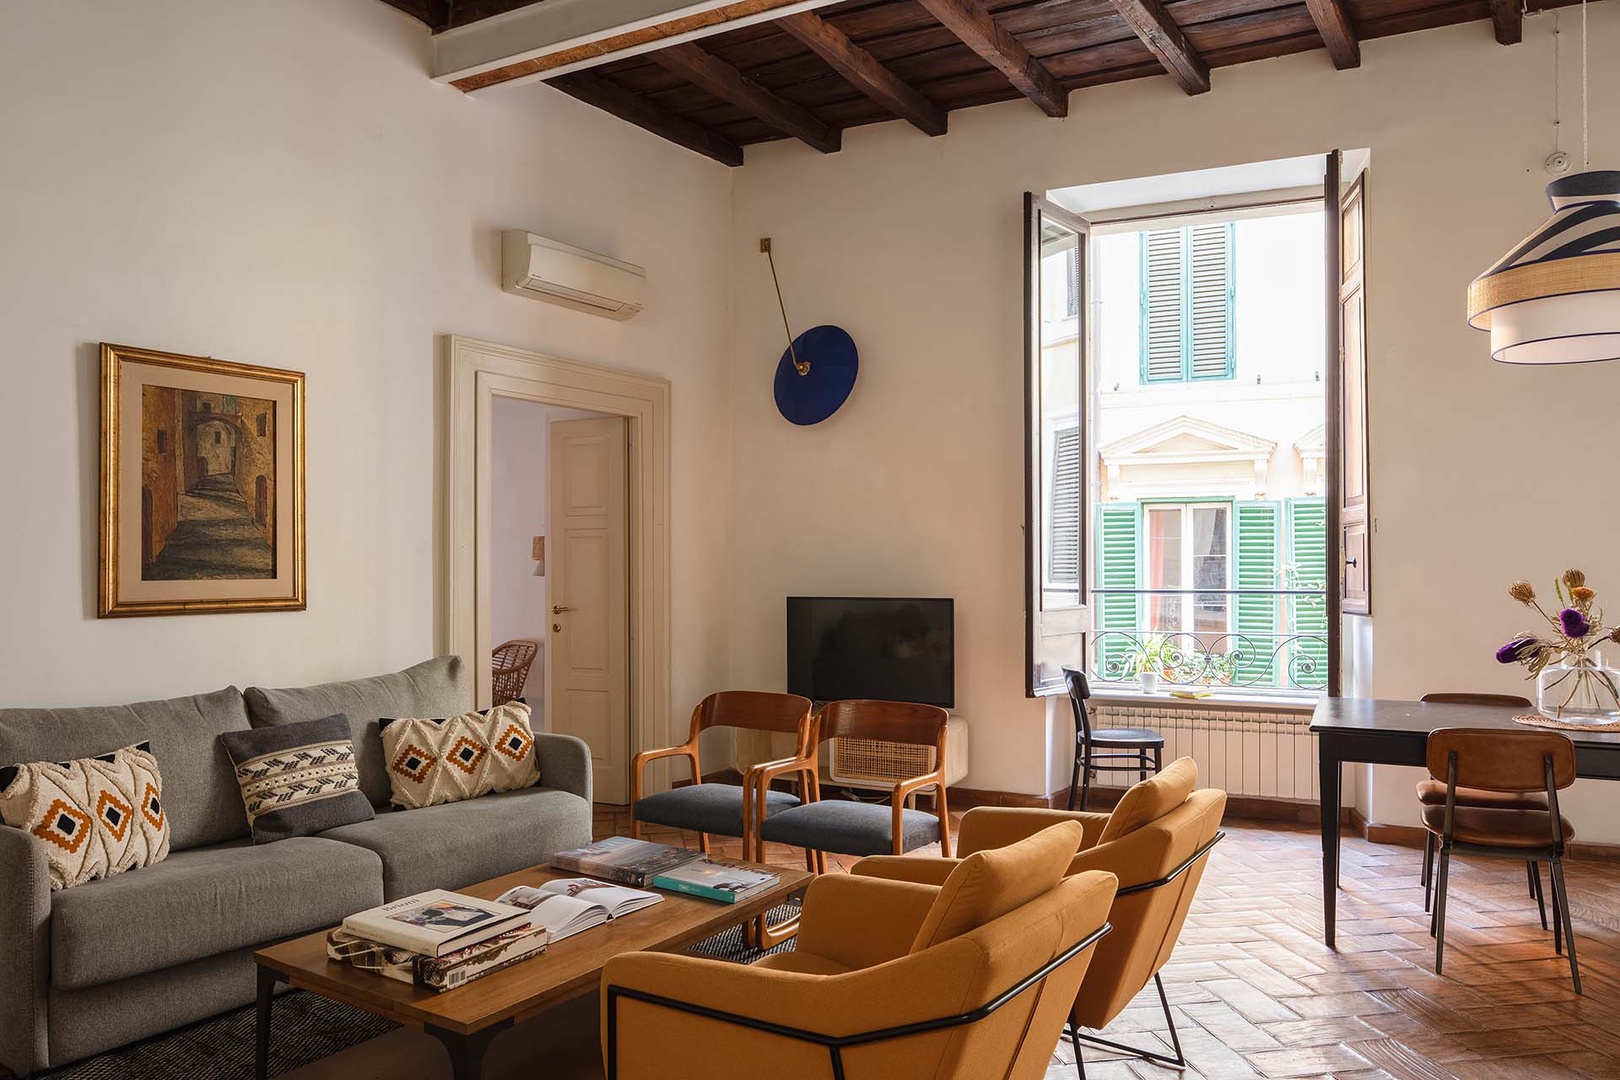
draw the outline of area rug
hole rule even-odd
[[[190,1080],[240,1080],[253,1074],[255,1007],[248,1006],[118,1050],[38,1075],[55,1080],[164,1080],[182,1076]],[[274,1015],[275,1035],[271,1045],[271,1076],[290,1071],[385,1034],[397,1027],[391,1022],[307,992],[293,990],[278,996]],[[772,953],[793,949],[792,939],[768,951],[748,946],[741,925],[698,943],[688,951],[692,954],[746,964]],[[769,917],[774,924],[799,914],[798,900],[774,908]]]

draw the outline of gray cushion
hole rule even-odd
[[[257,989],[252,947],[83,990],[52,989],[42,999],[42,1007],[48,1007],[50,1019],[48,1058],[51,1067],[63,1066],[252,1003]],[[142,1068],[123,1058],[102,1066],[113,1075],[139,1075]],[[168,1062],[161,1049],[149,1048],[136,1053],[143,1061]],[[275,1038],[286,1038],[287,1028],[278,1025],[291,1022],[278,1015]],[[158,1076],[176,1074],[177,1069],[154,1064]],[[94,1075],[100,1069],[91,1066],[80,1075]],[[245,1041],[250,1037],[244,1028],[239,1038]],[[223,1064],[215,1075],[225,1075]]]
[[[134,870],[57,893],[53,901],[51,939],[53,985],[65,989],[82,989],[334,925],[346,916],[382,902],[382,873],[377,855],[363,849],[316,838],[297,838],[259,847],[244,842],[178,853],[151,867]]]
[[[359,789],[349,720],[340,714],[317,720],[221,734],[220,738],[236,768],[236,777],[249,813],[253,842],[268,843],[293,837],[314,835],[339,826],[373,819],[373,806]]]
[[[241,692],[231,687],[210,694],[117,706],[52,709],[0,709],[0,765],[45,761],[65,761],[105,754],[126,746],[148,741],[164,780],[163,800],[171,831],[171,849],[176,852],[244,837],[248,832],[245,813],[230,761],[217,737],[222,733],[250,728]]]
[[[836,853],[861,856],[893,853],[892,806],[888,804],[869,804],[846,800],[825,800],[766,816],[760,832],[764,840]],[[931,814],[905,808],[902,820],[902,849],[907,852],[939,840],[938,819]]]
[[[411,810],[379,812],[374,820],[333,829],[322,836],[370,849],[382,858],[385,899],[390,900],[432,889],[456,889],[542,863],[557,851],[582,846],[591,841],[591,806],[583,798],[557,789],[538,787],[488,795],[471,800]]]
[[[631,810],[638,821],[716,835],[741,836],[743,831],[742,817],[743,789],[735,784],[701,783],[675,788],[648,796],[636,802]],[[787,792],[772,790],[767,792],[767,817],[779,810],[797,806],[801,799]]]
[[[455,715],[472,707],[472,689],[459,657],[445,656],[421,663],[397,673],[295,689],[248,688],[245,695],[253,727],[265,727],[317,719],[339,713],[349,716],[362,790],[375,807],[389,802],[390,789],[378,726],[380,717],[422,718]]]

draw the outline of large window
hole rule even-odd
[[[1141,232],[1141,377],[1144,384],[1233,378],[1235,374],[1235,226],[1228,221]]]
[[[1235,698],[1336,690],[1339,613],[1359,610],[1345,599],[1365,584],[1370,548],[1367,510],[1364,470],[1360,307],[1325,302],[1335,290],[1359,297],[1364,247],[1359,183],[1341,190],[1338,154],[1212,172],[1155,178],[1139,186],[1157,196],[1207,183],[1213,191],[1150,207],[1118,201],[1131,182],[1092,185],[1027,199],[1026,491],[1028,691],[1036,695],[1061,690],[1064,667],[1085,668],[1101,693],[1157,693],[1184,686]],[[1228,195],[1263,172],[1289,178],[1253,196]]]

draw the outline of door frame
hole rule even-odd
[[[626,417],[629,443],[628,746],[631,757],[647,747],[669,743],[671,610],[670,589],[670,385],[667,381],[459,336],[444,339],[447,353],[445,515],[445,630],[447,652],[460,656],[474,673],[478,708],[489,707],[492,695],[490,613],[491,609],[492,403],[496,395]]]

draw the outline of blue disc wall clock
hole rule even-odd
[[[822,325],[806,331],[793,341],[778,361],[774,382],[775,401],[780,414],[794,425],[807,426],[825,421],[842,406],[852,392],[858,373],[858,351],[850,334],[838,326]]]
[[[847,400],[855,384],[859,367],[858,352],[852,336],[842,328],[831,325],[817,325],[795,338],[792,334],[775,268],[770,238],[761,238],[760,249],[768,258],[784,327],[790,342],[777,363],[774,379],[774,396],[778,410],[787,421],[800,426],[815,425],[831,417]]]

